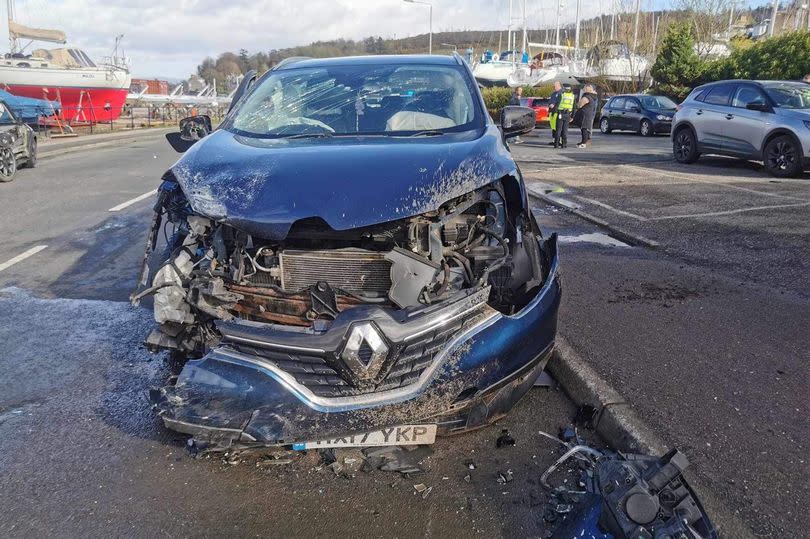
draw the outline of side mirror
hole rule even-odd
[[[201,139],[207,135],[212,131],[212,124],[210,116],[206,115],[201,115],[184,118],[179,123],[181,137],[185,140],[195,142]]]
[[[531,132],[535,127],[536,118],[534,109],[528,107],[518,106],[506,106],[501,111],[500,125],[504,138],[511,138]]]
[[[746,104],[746,109],[751,110],[763,112],[772,112],[771,106],[766,103],[762,101],[753,101]]]
[[[179,153],[185,152],[195,143],[207,135],[212,131],[212,123],[210,117],[206,115],[186,117],[179,122],[180,132],[168,133],[165,137],[173,149]]]

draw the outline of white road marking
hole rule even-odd
[[[727,183],[723,181],[715,181],[697,178],[691,174],[674,171],[669,171],[665,172],[652,169],[637,165],[627,165],[620,165],[620,166],[639,169],[649,173],[662,177],[673,176],[690,182],[713,185],[737,190],[768,197],[790,199],[804,202],[808,202],[807,199],[790,195],[786,195],[761,191]],[[740,178],[741,179],[732,179],[731,181],[761,185],[765,185],[764,181],[758,180],[748,180]]]
[[[141,201],[157,193],[157,189],[155,189],[139,196],[122,203],[107,210],[110,212],[116,212],[121,210],[131,205]]]
[[[718,216],[735,214],[754,211],[773,209],[789,208],[809,206],[810,202],[805,202],[805,203],[764,206],[753,207],[722,211],[692,214],[673,215],[649,218],[649,220],[654,221],[671,219]]]
[[[0,272],[12,266],[17,263],[22,261],[34,255],[47,248],[47,245],[37,245],[3,263],[0,263]]]
[[[597,200],[577,195],[575,195],[575,198],[596,205],[614,212],[618,214],[626,216],[637,220],[644,221],[648,218],[641,216],[628,212],[624,211]]]
[[[608,235],[596,232],[598,233],[589,233],[576,236],[559,236],[558,240],[561,243],[593,243],[615,247],[631,247],[631,246]]]

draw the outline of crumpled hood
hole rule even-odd
[[[307,218],[321,218],[336,231],[357,228],[417,215],[438,208],[441,204],[515,172],[514,162],[500,139],[500,133],[494,125],[488,125],[485,130],[431,137],[345,137],[302,139],[258,139],[239,136],[224,130],[217,130],[193,146],[171,169],[196,212],[228,223],[249,233],[267,239],[282,240],[296,221]]]

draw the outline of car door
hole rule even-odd
[[[641,104],[638,99],[634,98],[628,97],[625,104],[625,113],[624,118],[625,128],[631,130],[639,130],[640,126],[640,122],[643,115],[642,112]]]
[[[731,102],[732,109],[726,116],[726,125],[724,131],[724,152],[745,157],[758,155],[768,127],[768,123],[773,121],[774,112],[770,111],[750,110],[746,107],[751,103],[758,103],[769,104],[770,100],[760,88],[753,84],[739,83],[735,90]]]
[[[733,110],[730,106],[731,97],[736,87],[736,83],[721,83],[712,86],[704,93],[698,99],[695,103],[695,109],[693,123],[697,136],[699,148],[703,151],[723,153],[723,146],[726,125],[728,121],[726,117]]]
[[[626,99],[623,97],[615,97],[611,102],[609,110],[609,122],[612,129],[624,129],[623,125],[625,109],[624,108]]]

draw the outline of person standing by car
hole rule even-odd
[[[561,93],[562,88],[559,81],[554,81],[554,92],[551,94],[548,108],[549,112],[548,116],[549,120],[549,124],[552,131],[552,141],[548,143],[553,146],[556,142],[556,133],[557,125],[558,109],[562,92]]]
[[[567,147],[567,137],[568,125],[571,121],[571,117],[575,100],[575,96],[571,89],[571,85],[565,84],[563,88],[558,108],[557,126],[554,147],[557,148],[563,148]]]
[[[579,148],[587,148],[591,142],[591,136],[598,98],[592,85],[588,84],[583,88],[583,92],[578,103],[578,106],[581,112],[581,142],[576,146]]]
[[[511,106],[521,106],[521,101],[523,90],[522,86],[517,86],[513,91],[512,95],[508,104]],[[523,142],[519,136],[513,139],[512,142],[514,144],[520,144]]]

